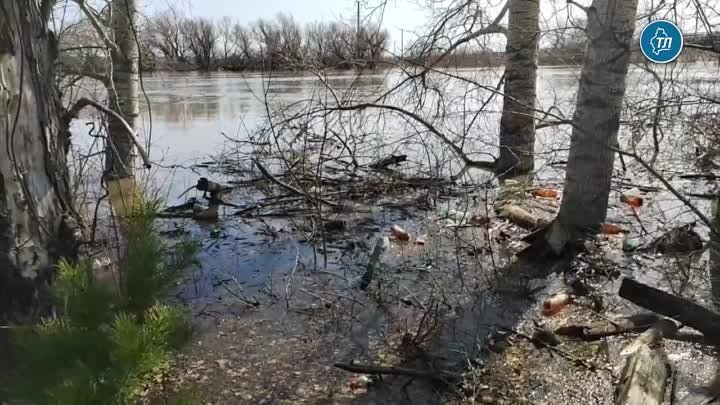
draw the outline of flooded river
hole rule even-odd
[[[213,377],[198,382],[220,403],[251,403],[254,398],[281,398],[292,403],[374,404],[378,401],[357,402],[347,396],[346,375],[329,366],[335,361],[361,360],[391,363],[404,360],[392,352],[410,331],[428,328],[416,315],[434,311],[449,320],[441,330],[427,330],[427,340],[438,339],[443,352],[448,364],[472,358],[488,338],[491,324],[509,327],[535,303],[517,295],[513,276],[507,281],[513,296],[503,303],[488,287],[504,288],[494,279],[509,257],[501,243],[488,243],[482,227],[455,233],[444,226],[455,209],[478,209],[460,196],[436,200],[437,206],[423,211],[404,201],[392,208],[371,205],[365,214],[336,214],[348,225],[323,243],[306,243],[301,231],[313,218],[247,218],[235,215],[236,208],[224,207],[219,222],[204,224],[186,219],[161,220],[162,232],[189,235],[203,244],[199,259],[203,266],[179,287],[177,297],[187,304],[196,319],[209,319],[213,326],[202,331],[185,367],[191,370],[210,369]],[[206,165],[220,155],[234,159],[241,151],[237,141],[251,141],[270,115],[283,106],[292,106],[296,111],[335,96],[372,101],[402,80],[400,72],[380,72],[357,77],[351,73],[337,73],[322,79],[338,93],[333,95],[314,75],[272,75],[224,73],[162,73],[143,76],[144,97],[141,133],[151,138],[151,158],[156,164],[147,179],[172,205],[200,195],[194,191],[183,195],[203,175],[222,181],[237,180],[233,174],[209,172]],[[502,98],[497,91],[502,69],[472,69],[453,72],[464,80],[429,75],[423,91],[443,89],[443,99],[430,95],[417,96],[417,89],[397,91],[380,101],[414,110],[445,133],[469,135],[465,151],[496,154]],[[359,157],[370,160],[398,151],[410,155],[411,164],[421,173],[426,152],[429,167],[453,154],[400,116],[365,116],[348,129],[369,134],[355,146]],[[577,67],[540,68],[538,83],[538,109],[553,112],[548,121],[572,117],[580,71]],[[363,271],[376,236],[384,235],[394,223],[427,240],[425,245],[394,243],[385,258],[387,285],[370,294],[348,288]],[[536,148],[539,183],[561,185],[570,136],[569,126],[552,126],[538,130]],[[678,118],[691,116],[691,107],[663,115],[664,138],[658,165],[669,174],[683,166],[683,158],[694,147]],[[663,88],[665,96],[682,98],[695,91],[715,94],[716,66],[663,67],[658,78],[681,75],[684,81]],[[655,104],[659,86],[653,76],[636,67],[628,76],[627,121],[646,120],[648,107]],[[679,201],[664,191],[651,194],[640,214],[650,232],[692,217]],[[636,224],[625,207],[611,204],[608,220],[633,230]],[[255,190],[234,191],[228,201],[243,207],[262,197]],[[432,388],[416,383],[412,403],[438,403]],[[86,153],[91,146],[84,120],[74,122],[75,140]],[[629,170],[620,179],[627,183],[658,185],[652,179]],[[623,125],[619,141],[624,148],[633,137],[632,129]],[[458,252],[463,243],[486,246],[467,254]],[[699,186],[676,178],[672,183],[679,188]],[[651,142],[644,139],[638,153],[649,153]],[[549,294],[562,282],[555,280],[541,294]],[[494,224],[500,236],[507,230],[506,224]],[[381,393],[374,397],[379,401],[395,395]],[[475,159],[490,159],[478,153]]]
[[[151,138],[151,158],[165,167],[157,170],[155,184],[168,194],[170,204],[176,202],[179,195],[196,181],[198,174],[183,168],[206,161],[221,152],[235,147],[229,139],[244,140],[267,121],[266,101],[272,110],[283,105],[298,104],[301,108],[308,100],[328,96],[317,77],[309,73],[293,75],[273,75],[222,73],[204,74],[191,72],[145,74],[142,84],[150,104],[143,102],[142,126],[139,132]],[[496,154],[502,96],[493,93],[502,75],[502,69],[468,69],[451,72],[473,82],[463,82],[443,77],[429,84],[443,91],[443,117],[438,117],[431,105],[438,100],[427,97],[424,103],[430,105],[424,117],[435,123],[442,121],[441,128],[453,133],[468,133],[477,143],[464,149]],[[566,118],[572,117],[580,69],[573,67],[543,67],[538,71],[538,108]],[[404,77],[397,72],[364,73],[359,79],[353,72],[332,74],[326,77],[327,84],[338,91],[353,88],[353,94],[380,95]],[[563,160],[569,138],[569,127],[550,127],[539,130],[536,145],[539,167],[543,177],[561,180],[565,174],[545,164]],[[656,97],[658,87],[651,75],[636,67],[628,77],[627,104],[641,107]],[[388,146],[411,135],[414,129],[400,117],[383,118],[383,123],[363,123],[380,131],[376,146]],[[696,88],[714,92],[718,66],[687,65],[681,74],[685,79],[681,86],[686,89]],[[406,91],[398,91],[383,102],[414,109]],[[83,122],[76,122],[74,128],[77,140],[85,149],[90,143]],[[674,71],[665,69],[659,75],[679,75]],[[482,105],[482,113],[473,117]],[[675,150],[674,145],[668,145],[668,150]],[[676,87],[671,92],[680,93]],[[482,160],[490,157],[477,156]]]

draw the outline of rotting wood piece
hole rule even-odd
[[[691,301],[643,284],[628,278],[624,278],[619,291],[619,296],[632,302],[637,305],[680,322],[697,330],[704,334],[706,338],[715,343],[720,342],[720,315],[706,308]]]
[[[606,320],[594,322],[586,325],[570,325],[557,328],[554,332],[558,335],[580,339],[586,341],[595,341],[606,337],[619,335],[629,333],[643,332],[649,328],[661,318],[657,315],[648,313],[643,313],[612,320]]]
[[[517,205],[507,204],[502,207],[499,211],[498,216],[502,218],[507,219],[521,227],[532,230],[545,225],[549,223],[542,217],[538,215],[534,215],[524,208]]]
[[[615,405],[659,405],[663,403],[667,383],[668,373],[668,368],[662,357],[647,346],[643,344],[627,359],[615,392]]]

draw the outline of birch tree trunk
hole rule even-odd
[[[499,157],[496,168],[498,174],[512,175],[529,173],[534,167],[534,155],[535,127],[534,114],[536,90],[539,31],[539,0],[509,0],[509,18],[507,38],[504,97],[503,111],[501,120]]]
[[[588,10],[588,44],[586,49],[573,121],[573,128],[567,168],[564,193],[559,214],[545,235],[545,239],[556,254],[560,254],[569,242],[577,242],[596,233],[600,224],[605,222],[615,155],[613,148],[617,147],[617,138],[626,87],[625,81],[631,54],[630,49],[634,31],[638,0],[594,0]]]
[[[72,256],[76,249],[77,226],[69,192],[66,156],[69,143],[69,134],[61,119],[60,99],[54,85],[54,68],[57,55],[57,40],[47,28],[49,1],[25,0],[0,0],[0,321],[4,322],[20,313],[26,313],[37,306],[39,293],[49,278],[56,260],[60,256]]]
[[[113,73],[111,82],[112,86],[108,90],[110,103],[110,107],[127,121],[134,130],[138,129],[139,112],[139,52],[136,36],[138,17],[138,0],[112,0],[114,42],[117,46],[117,50],[112,52]],[[106,155],[106,175],[111,178],[124,178],[132,176],[135,157],[135,148],[127,129],[121,121],[111,117],[109,123],[110,142]]]

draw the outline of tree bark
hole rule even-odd
[[[54,68],[57,55],[57,40],[47,28],[46,14],[47,1],[0,0],[0,321],[4,322],[37,308],[39,293],[51,275],[54,263],[59,256],[72,256],[77,248],[76,240],[78,227],[69,192],[66,156],[69,143],[69,134],[60,119],[61,113],[60,98],[54,85]]]
[[[605,221],[620,120],[626,86],[625,82],[631,55],[630,48],[634,31],[638,0],[593,0],[592,5],[587,8],[588,18],[587,30],[589,38],[582,71],[573,122],[573,128],[563,197],[559,214],[545,235],[545,239],[556,254],[560,254],[569,242],[578,242],[596,233],[601,223]]]
[[[710,256],[710,260],[709,264],[710,268],[711,291],[713,299],[714,306],[716,310],[720,310],[720,226],[720,197],[717,197],[712,203],[712,220],[716,232],[710,232],[710,241],[709,246]]]
[[[113,72],[112,77],[112,86],[108,89],[110,104],[110,108],[124,118],[133,130],[137,130],[139,115],[139,50],[136,35],[138,19],[138,7],[137,0],[112,0],[114,43],[118,46],[112,53]],[[127,129],[125,125],[117,118],[109,117],[109,143],[106,155],[106,175],[111,178],[123,178],[132,176],[135,158],[135,148]]]
[[[501,120],[499,157],[496,168],[497,173],[503,175],[526,174],[534,169],[535,122],[534,115],[536,89],[539,31],[539,0],[509,0],[509,19],[507,39],[504,97],[503,111]]]

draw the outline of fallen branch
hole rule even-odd
[[[252,159],[253,162],[263,175],[271,181],[281,187],[293,193],[304,197],[310,200],[315,200],[332,207],[338,207],[339,204],[325,199],[321,197],[314,197],[307,193],[288,184],[283,182],[273,175],[256,159]]]
[[[572,325],[561,327],[555,330],[555,333],[562,336],[567,336],[577,338],[586,341],[595,341],[607,337],[620,335],[630,333],[644,332],[660,319],[659,315],[651,314],[638,314],[631,316],[610,321],[611,320],[595,322],[588,325]]]
[[[365,272],[362,277],[360,281],[359,288],[364,291],[368,288],[372,280],[381,258],[382,254],[389,250],[390,246],[389,237],[379,237],[376,242],[370,258]]]
[[[66,113],[65,118],[69,124],[70,119],[76,118],[81,110],[88,106],[91,106],[108,115],[118,120],[125,128],[129,137],[136,147],[143,161],[145,168],[151,168],[152,166],[150,159],[139,138],[133,129],[123,117],[116,112],[97,102],[88,98],[84,97],[78,100]]]
[[[402,162],[407,161],[407,155],[392,155],[379,160],[368,167],[375,169],[385,169],[389,166],[394,165],[398,165]]]
[[[712,342],[716,343],[720,342],[720,315],[706,308],[691,301],[643,284],[628,278],[624,278],[619,291],[619,296],[632,302],[637,305],[678,321],[699,331]]]
[[[696,180],[702,179],[707,180],[716,180],[720,179],[720,176],[714,174],[708,173],[701,173],[699,174],[684,174],[679,176],[679,178],[685,179]]]
[[[604,369],[607,371],[611,371],[596,365],[572,354],[552,344],[545,339],[539,339],[536,337],[532,337],[510,328],[502,327],[498,328],[502,330],[524,339],[532,343],[548,349],[558,354],[567,360],[584,367],[589,370],[593,371],[599,369]]]
[[[459,380],[461,375],[445,371],[429,371],[397,367],[391,367],[372,365],[335,363],[333,366],[342,370],[354,373],[374,375],[393,375],[424,378],[445,382],[449,380]]]
[[[660,174],[649,164],[635,153],[629,153],[616,148],[612,148],[618,153],[632,158],[638,162],[646,170],[654,177],[658,179],[666,188],[671,193],[698,217],[703,223],[709,227],[711,232],[715,234],[720,233],[720,231],[715,229],[711,220],[699,210],[697,206],[693,204],[681,193],[674,187],[670,183],[667,179]]]

